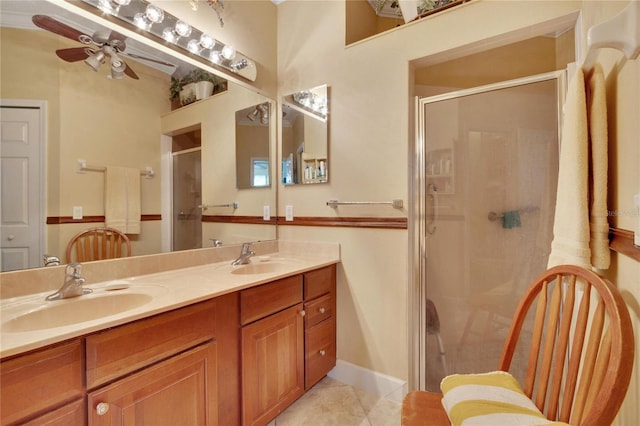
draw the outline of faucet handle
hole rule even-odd
[[[80,263],[76,262],[72,262],[67,265],[66,271],[67,275],[71,275],[72,277],[77,279],[81,278],[81,274],[82,266]]]

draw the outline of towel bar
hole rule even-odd
[[[336,208],[340,205],[390,205],[394,208],[403,208],[403,200],[399,199],[396,199],[388,202],[359,201],[346,201],[330,200],[325,204],[332,208]]]
[[[222,204],[212,205],[202,204],[204,205],[199,205],[198,208],[200,208],[204,210],[206,210],[210,208],[216,208],[233,207],[233,209],[237,209],[239,207],[239,203],[238,202],[234,202],[232,203]]]
[[[105,172],[107,167],[101,166],[88,165],[85,160],[79,159],[77,160],[76,171],[78,173],[83,173],[88,171],[99,172]],[[148,166],[144,168],[146,169],[140,171],[140,175],[144,177],[149,179],[154,177],[155,173],[152,167]]]

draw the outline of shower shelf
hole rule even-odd
[[[454,152],[452,148],[446,148],[433,150],[428,152],[426,158],[426,172],[427,182],[435,187],[438,194],[443,195],[451,195],[455,193]]]

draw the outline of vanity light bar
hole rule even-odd
[[[226,45],[207,34],[172,15],[159,7],[144,0],[81,0],[97,9],[92,12],[110,15],[162,40],[170,46],[183,50],[188,54],[193,55],[206,64],[219,67],[252,81],[256,80],[257,72],[255,61],[236,51],[232,46]]]

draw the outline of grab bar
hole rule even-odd
[[[196,207],[206,210],[210,208],[219,208],[232,207],[235,211],[239,206],[238,202],[234,202],[232,203],[222,204],[212,205],[202,204],[204,205],[199,205]]]
[[[330,200],[325,204],[328,206],[335,209],[340,205],[390,205],[394,208],[403,208],[403,200],[399,199],[396,199],[391,201],[385,202],[363,201],[346,201]]]

